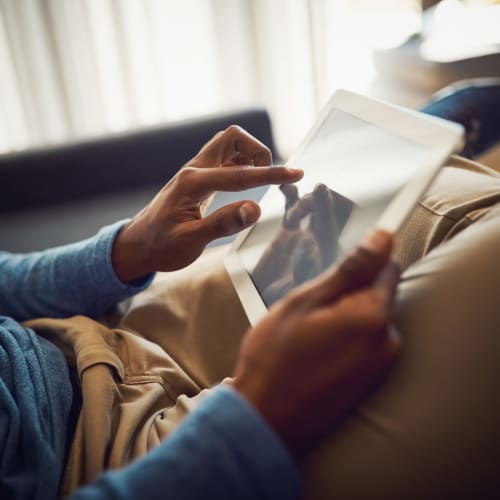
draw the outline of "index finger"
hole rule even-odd
[[[209,169],[203,168],[189,167],[183,168],[184,172],[183,176],[185,180],[182,190],[195,199],[201,199],[215,191],[223,191],[232,192],[241,191],[256,187],[272,184],[280,184],[296,182],[302,178],[303,174],[302,170],[276,166],[266,167],[240,166],[236,166],[231,168]]]

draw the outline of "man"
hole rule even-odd
[[[339,266],[300,288],[274,306],[264,320],[245,337],[232,382],[227,383],[201,402],[172,437],[126,468],[103,475],[75,496],[83,498],[152,498],[168,496],[175,498],[295,498],[301,489],[293,458],[299,459],[368,392],[390,367],[399,349],[399,338],[387,327],[398,274],[390,259],[392,236],[376,231]],[[153,201],[130,221],[105,228],[95,238],[73,245],[28,255],[0,254],[0,316],[1,498],[56,498],[66,461],[74,462],[83,429],[78,418],[80,397],[83,411],[93,411],[87,396],[89,389],[86,360],[101,348],[95,342],[102,340],[118,352],[121,336],[95,337],[90,343],[84,333],[64,331],[61,339],[52,343],[32,331],[37,322],[17,323],[39,316],[64,317],[79,314],[96,317],[121,300],[147,287],[155,271],[172,271],[187,266],[199,256],[208,242],[247,227],[259,218],[259,206],[251,201],[233,203],[203,218],[203,207],[215,190],[240,190],[263,185],[295,182],[301,178],[302,171],[272,166],[269,150],[238,127],[230,127],[213,138],[156,196]],[[110,387],[114,378],[124,376],[116,352],[102,349],[107,359],[93,367],[97,386]],[[84,463],[78,477],[92,477],[105,466],[113,447],[97,455],[87,435],[85,452],[97,458]],[[105,427],[89,423],[92,440],[106,442]],[[292,394],[281,389],[293,377],[296,381]],[[112,394],[103,392],[98,398],[104,408]]]
[[[405,272],[395,301],[394,322],[405,337],[405,348],[388,382],[372,397],[358,404],[339,428],[340,421],[389,368],[399,348],[399,340],[387,327],[397,274],[388,262],[392,237],[377,232],[339,266],[278,302],[265,319],[245,336],[232,380],[186,409],[193,411],[176,430],[177,393],[196,397],[203,383],[183,377],[184,366],[176,365],[164,351],[138,337],[135,308],[120,329],[110,329],[85,317],[25,322],[64,351],[71,372],[78,372],[83,402],[65,475],[65,487],[94,481],[76,494],[84,498],[296,498],[302,487],[305,498],[497,498],[499,493],[498,462],[500,407],[495,383],[500,375],[498,321],[500,174],[480,165],[454,158],[416,209],[399,238],[395,253]],[[184,191],[182,177],[170,183],[150,205],[120,231],[122,224],[106,230],[96,239],[66,250],[22,257],[3,256],[4,300],[22,319],[39,313],[63,316],[76,310],[93,314],[149,283],[144,274],[168,265],[158,259],[154,268],[145,267],[140,250],[151,258],[161,259],[161,240],[154,223],[164,205],[188,210],[163,221],[171,233],[201,248],[196,232],[202,225],[200,207],[213,186],[199,199],[190,195],[176,198],[184,203],[166,203]],[[6,318],[2,324],[2,394],[9,426],[2,425],[2,496],[47,497],[56,493],[65,436],[58,435],[70,406],[64,361],[49,352],[50,363],[36,361],[41,349],[31,331]],[[238,170],[234,163],[268,164],[244,153],[229,137],[239,131],[231,128],[203,149],[183,177],[199,178],[198,167],[231,165],[240,181],[251,169]],[[244,225],[236,212],[238,205],[211,220],[216,234],[226,234]],[[183,313],[195,310],[199,293],[214,294],[212,281],[197,280],[190,288],[185,312],[175,308],[174,321]],[[164,323],[155,301],[142,305],[142,315]],[[96,477],[107,466],[118,467],[154,448],[145,457],[118,471]],[[470,140],[479,149],[491,140],[487,129]],[[199,319],[209,342],[218,339],[205,316]],[[299,173],[285,173],[282,179],[268,178],[267,182],[292,182]],[[172,255],[173,269],[190,261],[191,257]],[[54,371],[58,387],[49,384],[48,369]],[[231,326],[236,326],[232,303],[228,305]],[[134,280],[135,288],[126,288],[121,281]],[[489,119],[488,106],[480,106],[481,113]],[[187,407],[185,396],[180,396],[178,405]],[[85,300],[77,293],[92,290]],[[46,290],[59,290],[52,297]],[[29,277],[29,294],[24,286]]]

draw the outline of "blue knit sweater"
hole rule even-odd
[[[41,316],[63,317],[75,314],[98,315],[119,301],[145,288],[153,277],[149,277],[135,286],[123,285],[114,273],[111,262],[112,245],[123,223],[118,223],[101,230],[97,236],[82,242],[42,252],[20,255],[0,252],[0,498],[27,499],[56,499],[64,464],[68,418],[73,396],[67,364],[62,354],[56,347],[21,325],[19,321]],[[246,400],[229,388],[219,388],[202,403],[173,436],[142,459],[121,470],[104,474],[94,483],[76,493],[75,498],[98,499],[150,499],[155,498],[202,499],[292,499],[298,496],[300,487],[297,470],[278,439]]]

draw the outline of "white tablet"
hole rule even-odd
[[[260,203],[262,214],[258,222],[238,236],[227,255],[225,264],[251,324],[255,324],[266,312],[268,308],[293,288],[319,274],[355,245],[370,228],[377,227],[396,233],[402,225],[447,158],[463,146],[463,127],[452,123],[345,91],[340,89],[334,94],[301,144],[287,162],[287,166],[295,166],[304,169],[304,178],[293,186],[269,187]]]

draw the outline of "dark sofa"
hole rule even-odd
[[[179,122],[159,127],[56,147],[47,148],[0,156],[0,249],[21,252],[36,250],[71,242],[90,236],[104,225],[133,215],[144,206],[187,160],[194,156],[201,146],[217,132],[234,123],[240,125],[271,148],[276,156],[269,116],[264,109],[255,108]],[[241,194],[220,193],[214,201],[213,207],[242,198]],[[264,188],[260,188],[244,195],[257,200]]]

